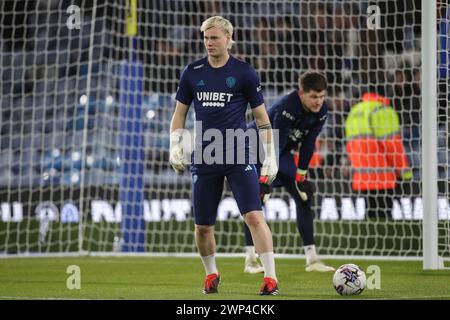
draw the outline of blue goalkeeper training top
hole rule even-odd
[[[213,142],[202,138],[206,130],[215,129],[221,132],[224,138],[227,129],[238,129],[247,130],[245,116],[248,105],[252,108],[259,106],[264,103],[260,82],[255,70],[247,63],[230,56],[227,62],[224,66],[217,68],[212,67],[208,62],[207,56],[188,65],[182,72],[176,96],[176,100],[186,105],[194,104],[196,128],[201,120],[201,131],[197,127],[195,149],[194,153],[203,150]],[[228,148],[245,148],[245,152],[248,153],[248,145],[233,146],[227,141],[223,143],[225,152],[229,152]],[[190,169],[198,169],[202,167],[195,164]]]
[[[273,106],[269,108],[268,113],[270,120],[273,129],[279,129],[279,154],[295,150],[299,150],[300,160],[298,167],[303,170],[307,170],[311,159],[315,149],[315,142],[317,137],[322,129],[327,117],[328,107],[326,102],[324,102],[319,112],[313,113],[306,110],[303,106],[297,91],[293,91],[275,102]],[[256,128],[254,120],[248,127]]]

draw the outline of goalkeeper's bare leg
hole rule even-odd
[[[256,250],[260,255],[260,259],[264,268],[264,284],[260,291],[260,295],[277,295],[279,292],[277,283],[278,283],[275,270],[275,263],[274,258],[272,234],[264,218],[262,211],[252,211],[244,214],[244,218],[245,222],[249,228],[255,245]]]
[[[217,269],[215,257],[216,243],[214,235],[214,225],[195,225],[195,238],[197,247],[200,254],[201,259],[204,266],[206,275],[203,292],[205,294],[218,293],[218,287],[220,283],[220,275]]]

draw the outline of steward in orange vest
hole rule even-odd
[[[345,122],[346,149],[352,166],[352,189],[361,191],[366,190],[372,190],[395,189],[396,185],[397,179],[408,180],[412,180],[412,172],[409,166],[407,158],[402,141],[399,117],[390,104],[389,99],[377,94],[369,93],[365,93],[361,102],[353,106]]]

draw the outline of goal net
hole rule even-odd
[[[296,88],[298,75],[309,69],[321,70],[328,79],[329,118],[318,140],[316,152],[308,174],[318,189],[314,202],[316,244],[320,255],[396,257],[420,257],[422,252],[421,131],[421,0],[350,1],[233,1],[139,0],[19,1],[5,0],[0,3],[2,27],[0,37],[1,88],[0,204],[0,253],[4,255],[59,254],[98,252],[196,253],[191,196],[191,178],[188,172],[178,176],[168,165],[170,120],[175,106],[174,98],[181,72],[186,64],[205,55],[200,25],[208,16],[221,15],[233,22],[235,42],[231,54],[252,64],[259,74],[267,107],[278,98]],[[398,180],[397,188],[369,196],[352,188],[353,169],[346,150],[345,120],[352,106],[359,102],[364,92],[376,92],[389,98],[400,119],[403,143],[412,173],[411,179]],[[450,8],[445,1],[438,1],[438,68],[438,212],[439,256],[450,258],[449,147]],[[302,243],[295,224],[295,203],[283,189],[276,189],[264,210],[273,233],[275,252],[279,254],[303,254]],[[243,221],[227,185],[217,213],[216,237],[219,253],[243,253]],[[193,130],[194,113],[190,110],[186,128]]]
[[[448,1],[437,1],[437,28],[438,32],[437,37],[437,49],[438,54],[437,59],[438,63],[437,94],[437,127],[438,131],[437,136],[438,191],[438,209],[439,213],[438,218],[438,242],[437,255],[447,260],[450,254],[450,208],[448,204],[450,197],[450,104],[450,6]]]

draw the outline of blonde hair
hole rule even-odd
[[[200,28],[201,32],[204,32],[214,27],[216,27],[223,31],[230,39],[230,42],[228,46],[229,50],[235,42],[234,42],[232,38],[233,32],[233,26],[230,21],[226,19],[221,16],[214,16],[205,20],[202,24]]]

